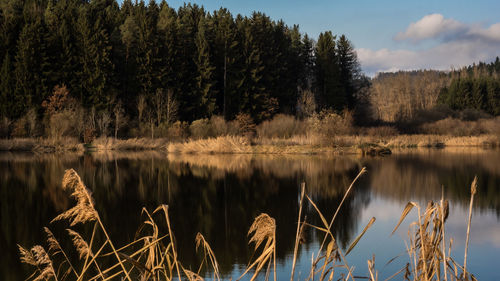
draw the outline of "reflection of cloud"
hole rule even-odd
[[[431,14],[414,23],[410,24],[406,30],[397,34],[394,39],[398,41],[408,41],[416,44],[425,40],[432,40],[438,44],[429,48],[415,51],[402,49],[396,50],[383,49],[375,50],[363,48],[357,49],[358,56],[365,72],[372,75],[378,72],[421,69],[433,69],[446,70],[452,67],[459,67],[471,64],[478,61],[490,61],[500,54],[500,23],[496,23],[488,27],[484,27],[477,24],[467,24],[451,19],[446,19],[440,14]]]
[[[500,226],[494,214],[489,214],[485,213],[478,215],[473,212],[473,215],[471,223],[470,242],[474,245],[479,245],[483,244],[492,246],[496,248],[500,248]],[[453,233],[454,243],[457,246],[463,247],[465,243],[467,226],[468,210],[460,207],[456,208],[451,208],[449,213],[453,214],[446,223],[446,229],[448,233]]]

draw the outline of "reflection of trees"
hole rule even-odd
[[[474,207],[480,210],[494,210],[500,217],[500,193],[498,189],[500,182],[500,166],[497,161],[500,157],[500,152],[493,150],[480,150],[472,152],[450,152],[439,150],[428,150],[424,152],[399,154],[383,159],[368,159],[366,164],[371,172],[371,189],[374,194],[399,201],[407,201],[411,199],[427,200],[432,199],[437,199],[441,197],[441,186],[444,186],[445,197],[460,206],[468,206],[470,198],[470,185],[475,175],[477,174],[479,187],[475,198]]]
[[[70,205],[68,197],[59,187],[65,169],[74,168],[93,192],[97,207],[115,242],[121,244],[131,240],[141,221],[141,207],[153,209],[161,203],[169,204],[173,228],[180,251],[181,261],[192,268],[199,264],[199,257],[195,252],[195,233],[201,232],[214,249],[223,273],[231,271],[234,263],[246,264],[251,254],[246,234],[254,218],[262,212],[266,212],[277,220],[277,253],[280,260],[292,253],[296,225],[300,184],[306,182],[307,191],[329,221],[340,202],[345,191],[362,166],[368,166],[368,174],[361,178],[344,204],[334,226],[334,231],[341,247],[352,241],[363,208],[369,203],[369,193],[400,201],[407,201],[412,198],[424,200],[440,197],[442,183],[445,187],[446,196],[454,203],[467,204],[469,197],[469,186],[475,173],[479,176],[480,189],[474,202],[479,210],[500,209],[500,194],[498,190],[500,175],[500,167],[496,162],[500,153],[445,153],[440,150],[426,153],[403,153],[384,158],[365,158],[359,159],[328,156],[198,155],[174,156],[157,153],[102,153],[89,155],[71,154],[58,155],[0,154],[0,247],[6,254],[7,258],[0,259],[0,271],[4,280],[16,280],[26,277],[18,260],[16,244],[32,245],[44,240],[42,229],[56,214]],[[311,206],[305,206],[308,221],[316,225],[322,224]],[[322,239],[322,235],[314,237],[309,233],[307,241]]]
[[[30,245],[43,241],[42,229],[56,213],[69,207],[68,195],[60,190],[60,182],[65,169],[74,168],[93,192],[97,208],[117,245],[131,240],[141,220],[141,207],[152,209],[162,202],[170,205],[173,228],[179,245],[181,259],[188,266],[196,266],[200,261],[195,252],[194,238],[197,232],[201,232],[211,244],[224,272],[230,271],[234,263],[246,264],[251,254],[246,234],[254,218],[262,212],[269,214],[277,220],[277,257],[283,259],[293,251],[293,247],[298,207],[299,186],[302,181],[306,181],[308,191],[319,203],[325,214],[332,215],[331,207],[339,203],[345,189],[358,169],[356,161],[325,157],[264,157],[256,156],[218,157],[215,161],[210,158],[196,157],[197,161],[209,161],[199,165],[190,161],[168,161],[163,155],[131,153],[130,159],[120,153],[112,154],[57,156],[27,156],[11,163],[16,156],[5,159],[0,158],[0,164],[7,167],[0,171],[2,183],[2,201],[8,198],[13,202],[26,202],[25,206],[1,203],[3,208],[16,208],[1,214],[14,213],[19,214],[14,219],[2,220],[2,233],[9,256],[8,264],[1,264],[2,268],[15,265],[19,268],[16,243]],[[338,235],[341,241],[348,241],[356,225],[354,206],[356,195],[347,201],[339,218],[340,225]],[[5,186],[23,186],[15,193]],[[313,210],[309,209],[311,221],[315,220]],[[12,229],[12,225],[18,225],[19,229]]]
[[[347,158],[315,157],[291,157],[236,156],[242,161],[238,165],[234,160],[227,157],[194,157],[188,154],[187,158],[175,159],[171,166],[189,165],[192,174],[178,175],[183,187],[178,189],[172,208],[173,222],[176,233],[184,233],[182,241],[178,239],[180,249],[185,251],[182,256],[192,264],[196,256],[193,249],[194,236],[198,230],[203,233],[212,246],[224,272],[230,271],[234,262],[245,264],[250,255],[246,233],[254,218],[262,212],[266,212],[277,220],[277,254],[279,259],[283,259],[293,251],[298,210],[299,187],[302,181],[307,182],[307,192],[312,196],[326,216],[331,217],[340,202],[345,191],[359,171],[357,162]],[[367,193],[358,187],[351,196],[347,199],[334,227],[338,239],[343,246],[349,242],[357,226],[358,210],[367,204]],[[320,221],[313,209],[305,207],[310,222],[320,225]],[[191,224],[182,223],[182,220],[189,220]]]
[[[32,245],[44,240],[43,227],[50,223],[50,218],[55,216],[57,211],[67,208],[69,202],[67,195],[59,188],[61,179],[65,168],[75,165],[78,159],[75,155],[68,155],[63,157],[59,155],[47,155],[43,156],[30,154],[20,154],[18,158],[10,154],[3,154],[0,158],[0,248],[2,252],[2,258],[0,258],[0,280],[24,280],[29,274],[19,261],[17,244]]]

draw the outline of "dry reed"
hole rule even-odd
[[[210,266],[214,280],[221,278],[218,264],[214,252],[202,234],[198,233],[195,240],[197,250],[203,249],[203,259],[196,273],[185,268],[179,261],[172,229],[167,205],[161,205],[151,213],[143,208],[143,214],[147,216],[132,242],[119,248],[114,246],[95,208],[91,194],[74,170],[67,170],[63,179],[63,188],[72,191],[71,196],[77,200],[76,206],[56,217],[54,221],[66,220],[71,226],[89,223],[94,225],[90,241],[72,229],[68,229],[68,233],[80,258],[85,260],[82,268],[78,270],[73,266],[61,245],[49,229],[45,228],[50,252],[38,245],[28,250],[19,246],[21,261],[35,267],[35,273],[28,279],[39,280],[66,280],[70,271],[74,273],[77,280],[108,280],[118,278],[132,280],[132,276],[137,276],[141,280],[163,280],[172,281],[177,276],[178,280],[200,281],[204,280],[200,273],[203,266]],[[466,269],[472,205],[477,186],[477,179],[471,185],[471,198],[466,248],[463,268],[450,257],[451,241],[450,246],[446,246],[444,226],[449,212],[448,202],[442,198],[439,204],[430,202],[424,210],[415,202],[408,202],[393,232],[397,230],[405,218],[414,207],[418,210],[418,220],[410,225],[408,251],[410,262],[398,272],[388,279],[391,279],[403,273],[404,280],[441,280],[444,268],[444,280],[476,280]],[[346,191],[330,222],[325,217],[305,191],[305,183],[301,188],[291,279],[293,281],[297,254],[303,239],[305,225],[324,234],[324,239],[315,258],[313,257],[307,280],[314,280],[317,275],[319,281],[334,280],[334,275],[337,280],[355,280],[352,267],[347,264],[346,257],[375,222],[373,217],[361,232],[350,244],[346,252],[339,248],[331,228],[345,200],[349,195],[357,179],[367,171],[363,168]],[[273,280],[277,280],[276,263],[276,221],[264,212],[256,218],[248,230],[249,244],[253,243],[256,258],[252,260],[237,281],[251,273],[250,280],[254,281],[265,268],[266,281],[271,271],[275,272]],[[305,197],[313,208],[323,223],[318,226],[309,224],[302,220],[302,210]],[[59,268],[66,265],[67,269],[62,275],[55,271],[50,255],[54,256],[60,254],[65,257]],[[373,281],[378,280],[378,273],[375,268],[375,255],[368,262],[368,274],[365,278]],[[162,235],[157,223],[159,214],[163,214],[168,231]],[[106,237],[103,243],[97,244],[95,237],[98,231]],[[93,264],[97,273],[91,277],[89,269]],[[339,268],[344,269],[347,273],[336,270]],[[117,259],[110,263],[112,257]],[[143,246],[137,249],[142,242]],[[461,268],[463,273],[459,274]]]

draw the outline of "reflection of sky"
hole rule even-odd
[[[364,276],[368,275],[367,262],[375,253],[375,267],[379,274],[380,280],[384,280],[403,268],[409,260],[408,256],[405,251],[409,224],[416,220],[417,209],[413,209],[403,222],[396,233],[390,236],[406,204],[380,198],[372,198],[371,202],[365,209],[361,210],[361,218],[355,235],[359,234],[372,217],[376,217],[376,222],[367,232],[354,249],[346,258],[350,267],[355,266],[355,276]],[[473,214],[468,255],[468,267],[479,280],[500,280],[500,272],[491,269],[498,266],[498,262],[500,258],[500,226],[495,214],[489,213],[480,214],[477,212]],[[453,238],[452,259],[463,265],[463,259],[468,211],[454,206],[451,201],[450,215],[446,223],[446,240]],[[306,280],[311,266],[312,256],[316,257],[319,240],[305,246],[301,246],[296,268],[295,280]],[[277,263],[277,274],[279,280],[290,280],[292,254],[286,258],[287,263]],[[237,278],[244,270],[244,265],[234,265],[233,279]],[[388,265],[389,260],[398,257]]]
[[[382,198],[372,198],[371,203],[363,210],[358,231],[359,233],[372,216],[378,218],[376,222],[366,234],[352,253],[350,259],[354,263],[359,264],[357,273],[366,272],[366,260],[376,253],[376,268],[382,278],[387,278],[404,266],[408,260],[408,256],[405,252],[392,265],[384,266],[390,259],[401,254],[405,247],[405,243],[408,239],[407,233],[409,224],[416,219],[417,210],[413,209],[401,225],[397,232],[392,237],[390,234],[400,217],[405,205],[402,201],[399,205],[393,201],[387,201]],[[468,258],[468,268],[481,280],[500,280],[500,272],[491,269],[497,267],[500,256],[500,226],[495,214],[489,213],[480,214],[475,212],[472,219]],[[463,263],[464,248],[466,236],[468,210],[457,207],[451,201],[450,215],[446,223],[446,239],[453,238],[452,257],[459,263]]]

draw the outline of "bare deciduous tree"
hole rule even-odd
[[[111,117],[110,113],[108,111],[104,110],[99,113],[97,120],[97,125],[100,132],[101,136],[107,137],[108,133],[108,128],[112,120]]]
[[[141,123],[143,119],[143,115],[145,110],[147,106],[147,103],[146,98],[144,95],[140,95],[138,98],[137,102],[138,118],[139,124]]]
[[[179,108],[177,100],[175,98],[172,90],[168,90],[166,97],[165,109],[166,119],[167,124],[170,125],[177,121],[178,108]]]
[[[116,140],[118,133],[119,129],[123,127],[126,123],[127,122],[126,118],[127,119],[125,115],[123,106],[121,101],[119,101],[116,105],[113,111],[115,120],[115,124],[114,136]]]
[[[306,118],[311,116],[315,113],[316,109],[316,103],[315,99],[314,94],[312,91],[308,90],[300,90],[299,95],[297,102],[297,112],[299,117],[302,118]]]
[[[156,117],[156,125],[159,126],[163,118],[163,114],[164,106],[166,102],[166,98],[163,89],[158,89],[153,97],[153,104],[155,109]]]

